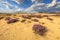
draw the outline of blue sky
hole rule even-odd
[[[16,2],[9,0],[7,1],[11,3],[11,4],[15,4],[20,7],[22,8],[26,8],[31,6],[33,3],[32,4],[31,0],[24,0],[24,3],[18,5]],[[42,0],[44,1],[42,2],[47,4],[52,2],[52,0]],[[58,1],[59,1],[60,0],[58,0]]]
[[[57,1],[51,0],[23,0],[23,2],[20,0],[1,0],[0,3],[0,12],[7,12],[7,10],[10,12],[23,11],[24,10],[26,12],[33,12],[31,11],[37,12],[41,11],[46,12],[44,11],[48,12],[50,11],[51,12],[50,10],[51,10],[54,12],[60,11],[60,0],[55,0]],[[53,3],[53,1],[54,1],[54,2]],[[21,4],[21,2],[22,2],[22,3]],[[36,2],[37,2],[37,3],[36,4]],[[39,4],[39,5],[38,6],[38,4]],[[41,6],[42,6],[42,7],[41,8]],[[58,8],[57,9],[57,7],[58,7]],[[54,9],[52,9],[52,8],[53,8]],[[48,10],[49,10],[49,11],[48,11]]]
[[[15,4],[20,7],[23,8],[25,8],[30,7],[33,3],[32,4],[31,0],[24,0],[24,2],[23,3],[18,5],[16,2],[10,0],[6,0],[9,2],[14,5]],[[42,4],[43,3],[46,3],[47,4],[52,2],[52,0],[43,0]],[[57,0],[58,3],[60,0]]]

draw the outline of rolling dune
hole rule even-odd
[[[41,13],[43,14],[37,13],[35,14],[0,14],[0,40],[60,40],[60,14],[49,14],[45,13],[47,14]],[[35,26],[40,28],[35,29],[32,27],[36,27],[33,25],[41,25],[39,26]],[[45,31],[46,28],[47,31]],[[42,27],[41,28],[41,26],[42,26]],[[44,30],[44,28],[45,28],[45,29]],[[33,31],[33,29],[34,29],[34,30]],[[42,31],[39,31],[40,30]],[[36,34],[36,32],[37,32],[37,33]],[[43,35],[42,36],[42,34],[43,34]]]

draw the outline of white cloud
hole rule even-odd
[[[60,2],[56,2],[58,3],[56,4],[55,8],[59,8],[60,10]]]
[[[0,12],[7,12],[8,10],[8,13],[13,13],[18,11],[22,11],[23,9],[20,8],[16,5],[10,4],[12,3],[7,2],[7,0],[6,1],[0,0]]]
[[[57,0],[52,0],[52,4],[51,2],[47,7],[51,7],[55,6]]]
[[[46,10],[47,8],[47,4],[41,3],[37,3],[39,4],[35,4],[25,10],[25,12],[34,12],[38,10],[42,10]],[[46,8],[46,9],[45,9],[45,8]]]
[[[60,2],[56,2],[56,0],[54,0],[49,4],[40,3],[34,4],[25,10],[25,12],[40,12],[38,11],[47,12],[53,12],[51,11],[55,12],[60,11]],[[38,0],[36,0],[36,1],[37,1]]]
[[[57,0],[51,0],[53,1],[49,4],[48,5],[47,7],[53,7],[56,3]],[[38,3],[43,2],[43,0],[30,0],[33,2]]]
[[[60,11],[60,2],[55,2],[58,0],[52,0],[52,2],[48,4],[42,3],[40,3],[44,1],[42,0],[32,0],[31,1],[36,3],[32,5],[28,8],[26,9],[25,10],[24,12],[37,12],[41,11],[46,12],[46,11],[51,12],[52,11],[57,12],[55,11]],[[0,0],[0,12],[8,12],[6,11],[11,12],[18,12],[24,10],[20,8],[16,5],[10,4],[12,3],[7,2],[7,0],[6,1]],[[17,4],[21,4],[24,3],[24,0],[10,0],[16,2]],[[14,9],[11,9],[12,8]]]
[[[33,2],[38,3],[43,2],[43,0],[30,0]]]
[[[12,0],[19,4],[22,4],[24,1],[25,0]]]

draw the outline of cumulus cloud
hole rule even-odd
[[[13,13],[18,11],[22,11],[23,9],[20,8],[16,5],[14,5],[10,3],[6,0],[7,1],[1,0],[0,1],[0,12]],[[7,12],[7,11],[8,11],[9,12]]]
[[[47,10],[44,8],[48,8],[46,6],[48,5],[43,3],[37,3],[39,4],[35,4],[25,10],[25,12],[34,12],[43,10]]]
[[[52,2],[48,4],[42,3],[40,3],[34,4],[25,10],[27,12],[41,12],[39,11],[46,12],[55,12],[60,11],[60,2],[55,2],[58,0],[53,0]],[[36,1],[38,0],[33,0]]]
[[[40,9],[40,10],[44,9],[42,10],[47,10],[45,9],[47,5],[43,3],[37,3],[39,4],[35,4],[25,10],[27,13],[27,11],[31,12],[36,11]]]
[[[30,0],[33,2],[38,3],[43,2],[43,0]]]
[[[22,4],[24,1],[25,0],[12,0],[19,4]]]
[[[47,7],[53,7],[56,3],[57,0],[53,0]]]
[[[55,12],[60,11],[60,2],[55,2],[58,0],[52,0],[52,2],[47,4],[43,3],[43,0],[30,0],[35,3],[26,9],[25,10],[24,12],[41,12],[39,11],[46,12],[53,12],[51,11]],[[7,12],[7,11],[10,12],[18,12],[23,10],[25,9],[21,9],[19,6],[15,5],[14,5],[10,3],[6,0],[7,1],[0,0],[0,12],[4,12],[2,11]],[[24,3],[25,0],[11,0],[9,1],[13,1],[17,3],[17,4],[21,4]]]
[[[1,5],[3,5],[7,7],[9,10],[10,6],[13,6],[11,4],[6,1],[1,1]]]
[[[57,2],[55,8],[59,8],[60,10],[60,2]]]
[[[49,4],[48,5],[47,7],[51,7],[55,5],[57,0],[51,0],[53,1]],[[30,0],[33,2],[38,3],[43,2],[43,0]]]

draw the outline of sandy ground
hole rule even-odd
[[[0,40],[60,40],[60,16],[51,16],[51,15],[56,15],[56,14],[36,14],[36,15],[48,15],[49,16],[49,18],[52,18],[53,19],[53,21],[48,20],[47,17],[43,17],[43,18],[35,18],[35,19],[38,19],[39,20],[39,22],[35,22],[30,19],[26,19],[27,21],[23,23],[21,23],[21,20],[25,19],[21,17],[21,15],[28,15],[28,14],[12,14],[12,15],[0,14],[0,17],[4,17],[3,19],[0,20]],[[32,28],[34,24],[40,24],[44,26],[48,29],[48,31],[45,36],[40,36],[40,35],[36,34],[33,32]],[[15,23],[7,24],[7,21],[5,20],[6,17],[11,17],[11,18],[19,18],[19,21]],[[31,21],[31,23],[29,23],[28,21]],[[43,25],[42,23],[44,23]],[[34,18],[31,18],[34,19]],[[29,14],[30,15],[30,14]]]

